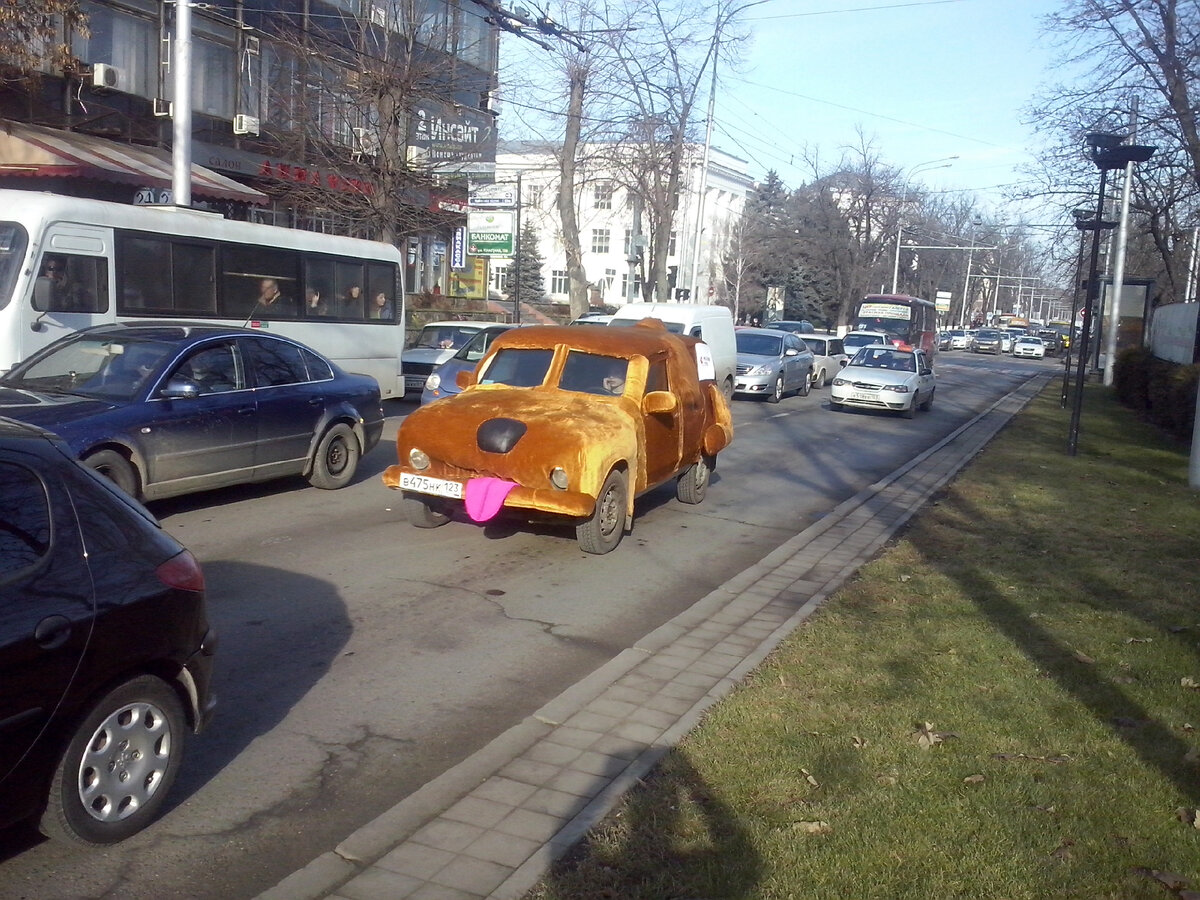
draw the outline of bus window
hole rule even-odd
[[[335,265],[335,287],[339,304],[338,315],[344,318],[360,320],[364,318],[366,309],[366,298],[363,267],[361,264],[338,261]]]
[[[316,258],[307,258],[304,263],[304,302],[301,314],[305,317],[321,317],[338,315],[337,296],[334,291],[334,262],[328,259]]]
[[[15,284],[23,262],[28,240],[26,229],[15,223],[0,223],[0,309],[6,307],[11,300]]]
[[[210,315],[216,314],[214,251],[212,247],[143,236],[124,235],[120,237],[117,270],[118,298],[118,312],[123,314]]]
[[[387,265],[367,265],[367,278],[368,318],[395,321],[398,308],[396,289],[395,268]],[[384,304],[377,301],[381,294],[384,299]]]
[[[297,296],[299,257],[296,252],[260,246],[232,245],[224,247],[222,258],[223,270],[222,277],[221,314],[242,319],[260,318],[296,318],[299,300]]]
[[[54,252],[43,254],[39,264],[39,272],[34,291],[34,305],[37,310],[50,312],[104,312],[108,310],[108,281],[107,260],[102,257],[94,257]]]

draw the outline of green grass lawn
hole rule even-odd
[[[1188,452],[1135,419],[1097,385],[1086,390],[1078,457],[1066,456],[1068,414],[1053,383],[886,550],[793,635],[729,697],[529,895],[537,900],[775,898],[1185,898],[1200,885],[1200,537],[1200,494],[1187,486]]]

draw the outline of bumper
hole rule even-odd
[[[832,402],[856,408],[883,410],[898,412],[906,409],[910,406],[914,395],[910,393],[900,394],[893,392],[880,392],[875,396],[868,398],[864,396],[856,396],[851,392],[833,391],[830,397]]]
[[[538,489],[517,485],[508,492],[503,503],[503,509],[519,509],[576,518],[588,517],[594,512],[595,498],[585,493],[570,491],[560,491],[549,488]],[[387,468],[382,475],[383,482],[389,488],[400,489],[400,476],[406,469],[398,464]],[[465,501],[445,497],[432,492],[426,493],[405,489],[404,493],[433,498],[448,504],[461,504]]]
[[[211,687],[214,656],[219,642],[217,634],[211,627],[205,634],[200,647],[185,663],[179,679],[191,701],[194,726],[194,732],[198,734],[206,730],[212,719],[217,701],[216,695],[212,692]]]
[[[776,375],[764,375],[760,376],[735,376],[733,395],[762,396],[770,392],[775,380]]]

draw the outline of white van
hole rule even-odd
[[[727,398],[732,396],[737,355],[733,322],[730,310],[724,306],[674,303],[656,303],[643,302],[628,304],[618,309],[609,322],[609,326],[630,326],[645,318],[658,318],[672,332],[698,337],[708,345],[712,355],[717,381]]]

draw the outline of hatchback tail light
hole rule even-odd
[[[166,585],[172,588],[196,592],[203,592],[205,587],[203,572],[195,557],[186,549],[157,567],[156,576]]]

